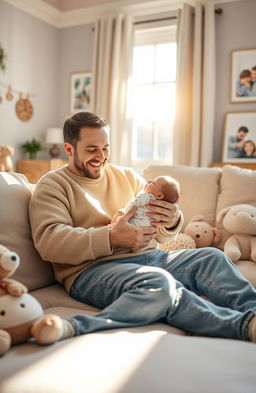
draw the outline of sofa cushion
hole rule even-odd
[[[250,204],[256,207],[256,171],[248,169],[241,168],[234,166],[229,165],[225,165],[222,171],[222,175],[220,183],[220,193],[218,199],[216,215],[225,207],[230,206],[237,204]],[[224,230],[220,224],[216,223],[216,225],[221,231],[222,237],[222,241],[218,245],[219,248],[223,248],[224,243],[231,234]]]
[[[17,280],[21,281],[25,285],[31,290],[49,285],[54,282],[54,277],[52,269],[49,263],[42,261],[33,244],[30,227],[28,213],[28,205],[31,195],[32,189],[25,176],[20,174],[14,173],[0,172],[0,193],[1,197],[0,212],[1,221],[0,222],[0,243],[7,247],[13,251],[17,252],[21,260],[20,266],[13,276]]]
[[[221,168],[208,168],[202,167],[202,168],[187,166],[170,166],[172,165],[162,166],[152,165],[145,169],[144,174],[145,179],[148,180],[152,179],[157,176],[164,175],[168,175],[173,177],[179,181],[181,188],[181,198],[180,207],[183,212],[185,221],[184,222],[184,227],[192,217],[197,214],[203,214],[207,222],[213,225],[215,222],[215,217],[221,172]]]

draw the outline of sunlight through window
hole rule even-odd
[[[132,161],[134,165],[146,165],[150,162],[172,162],[172,132],[174,119],[175,109],[176,69],[177,50],[176,43],[176,26],[159,27],[139,29],[135,31],[135,39],[133,55],[132,82],[132,119],[133,123],[132,132]]]

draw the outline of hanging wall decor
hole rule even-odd
[[[5,71],[6,67],[6,55],[5,51],[2,46],[0,42],[0,69],[3,71]]]
[[[8,101],[12,101],[14,97],[15,94],[17,94],[19,98],[18,99],[15,106],[16,113],[19,119],[23,121],[27,121],[32,117],[33,113],[33,106],[29,98],[35,95],[21,92],[15,89],[13,89],[11,85],[7,85],[3,83],[0,80],[0,86],[7,90],[5,96],[2,95],[0,89],[0,104],[3,102],[4,98]],[[5,52],[0,42],[0,69],[1,71],[5,71],[6,67],[6,59],[7,57]]]
[[[26,121],[30,120],[34,112],[32,103],[30,99],[31,97],[35,96],[34,94],[24,93],[12,88],[12,86],[10,85],[6,85],[1,82],[0,81],[0,86],[1,86],[6,89],[5,99],[8,101],[12,101],[14,99],[14,95],[18,95],[18,99],[15,106],[16,114],[20,120],[25,121]],[[4,97],[3,97],[0,92],[0,105],[3,101]]]

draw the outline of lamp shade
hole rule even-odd
[[[62,144],[64,141],[63,136],[63,132],[61,128],[48,128],[46,132],[46,138],[45,140],[46,144]]]

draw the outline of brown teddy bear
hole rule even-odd
[[[62,322],[61,318],[56,315],[43,315],[43,310],[40,304],[34,297],[27,293],[27,289],[24,285],[17,281],[9,278],[19,266],[19,256],[14,252],[12,252],[0,244],[0,356],[6,353],[13,343],[14,344],[26,341],[33,336],[39,344],[48,344],[53,342],[61,336]]]
[[[195,216],[191,219],[187,225],[184,230],[184,233],[190,236],[194,239],[197,248],[206,247],[210,246],[215,245],[219,242],[221,237],[220,232],[219,230],[211,225],[205,221],[205,219],[203,215],[200,214]]]
[[[179,233],[176,238],[167,243],[159,245],[160,250],[172,251],[170,250],[188,249],[206,247],[217,244],[220,240],[221,235],[219,230],[206,222],[203,215],[195,215],[190,221],[184,229],[184,233]]]
[[[12,161],[10,156],[13,155],[14,151],[14,148],[11,146],[4,145],[0,145],[0,171],[5,172],[12,172],[13,170],[13,166]]]
[[[256,207],[248,204],[238,204],[236,205],[230,206],[223,209],[218,213],[217,218],[217,222],[222,224],[223,228],[232,235],[227,239],[224,245],[224,252],[234,263],[240,259],[247,260],[245,259],[250,259],[256,263]]]

